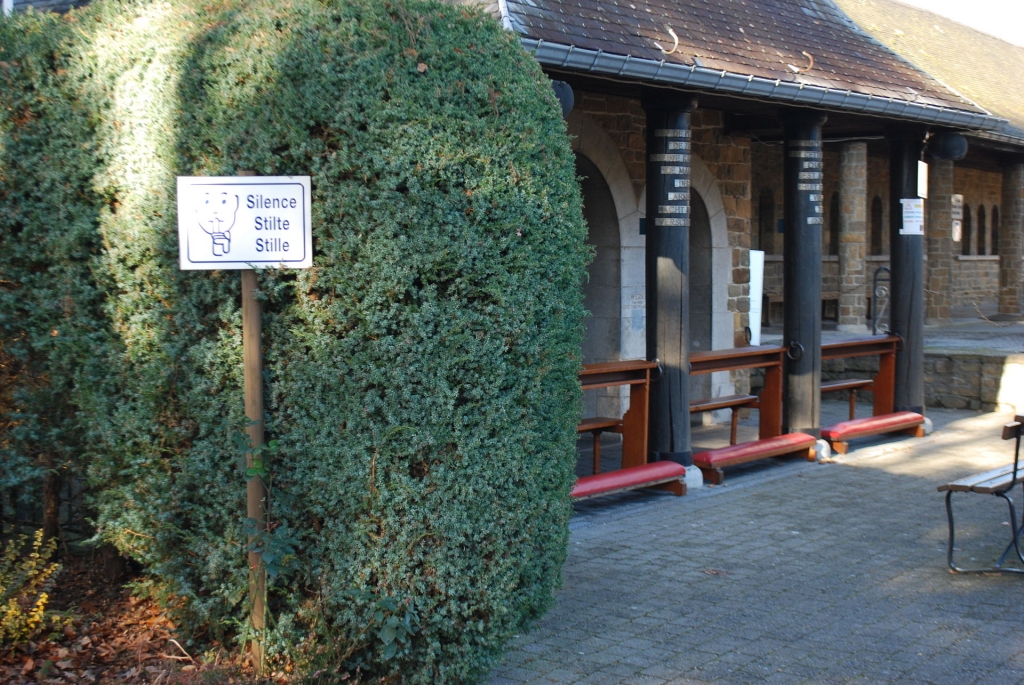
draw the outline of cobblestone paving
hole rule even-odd
[[[852,452],[827,465],[794,460],[726,471],[727,486],[705,488],[680,499],[662,494],[626,494],[581,505],[572,525],[570,552],[555,609],[512,644],[504,664],[492,674],[491,685],[527,683],[952,683],[1024,683],[1024,632],[1021,621],[1024,577],[950,574],[945,567],[946,523],[942,497],[936,484],[1002,464],[1012,458],[1012,444],[997,439],[1006,415],[929,410],[938,430],[924,439],[892,438],[855,442]],[[985,563],[1005,545],[1007,513],[996,498],[973,495],[958,499],[958,555]],[[842,414],[845,404],[831,402],[827,412]]]

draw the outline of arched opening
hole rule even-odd
[[[588,280],[584,285],[584,305],[590,314],[585,320],[585,336],[582,347],[583,363],[618,360],[620,356],[620,325],[621,321],[620,288],[621,261],[618,219],[614,202],[607,182],[595,164],[582,154],[576,153],[576,172],[580,179],[584,207],[583,212],[588,228],[587,244],[593,246],[596,255],[588,267]],[[618,397],[613,388],[585,393],[585,416],[608,415],[608,401],[618,403]]]
[[[691,189],[690,196],[690,211],[691,219],[689,239],[689,343],[691,352],[712,350],[713,278],[712,232],[708,209],[703,199],[699,193]],[[707,374],[689,376],[689,390],[691,398],[704,398],[711,397],[711,376]],[[695,415],[695,420],[701,418]]]
[[[978,244],[977,255],[984,255],[989,254],[987,243],[987,238],[988,234],[986,226],[986,215],[985,208],[982,204],[978,209],[978,223],[977,228]]]
[[[872,202],[871,211],[870,234],[870,255],[883,255],[883,204],[880,196],[875,196]]]
[[[775,201],[773,191],[769,189],[763,189],[760,194],[758,205],[758,243],[755,248],[763,251],[767,254],[774,254]]]
[[[965,204],[963,208],[962,231],[962,255],[972,255],[972,219],[970,206]]]
[[[997,206],[993,206],[991,212],[991,239],[990,244],[991,250],[990,254],[999,255],[999,210]]]
[[[829,214],[827,222],[828,228],[828,235],[823,237],[822,243],[823,253],[828,255],[835,256],[839,254],[840,214],[840,196],[838,192],[834,192],[829,205]]]

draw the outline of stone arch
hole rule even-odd
[[[613,205],[618,230],[619,260],[619,308],[618,359],[644,358],[646,354],[646,342],[644,330],[644,301],[645,294],[644,271],[644,239],[639,233],[639,222],[643,215],[642,206],[618,146],[606,131],[591,117],[575,109],[566,121],[573,151],[589,160],[602,176]],[[628,405],[628,388],[612,388],[592,402],[598,402],[594,409],[599,415],[613,416],[620,415]]]
[[[733,347],[735,338],[733,313],[728,310],[729,290],[732,271],[732,250],[729,245],[728,234],[728,220],[723,199],[716,180],[709,168],[697,155],[691,154],[690,178],[692,192],[698,193],[706,208],[710,227],[712,280],[711,299],[711,343],[712,349],[727,349]],[[716,397],[733,394],[735,389],[728,372],[711,373],[711,396]],[[715,421],[722,419],[729,412],[715,412]],[[646,186],[639,207],[645,207]]]

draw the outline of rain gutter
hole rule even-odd
[[[715,92],[753,99],[785,102],[824,109],[847,111],[959,128],[990,130],[1000,129],[1008,122],[992,115],[945,107],[915,103],[895,98],[886,98],[850,91],[770,79],[701,67],[614,54],[531,38],[521,37],[521,43],[541,65],[628,79]]]

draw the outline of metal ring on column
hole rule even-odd
[[[786,356],[792,361],[797,362],[801,360],[804,354],[805,350],[804,346],[797,341],[793,340],[789,344],[786,351]]]
[[[752,329],[748,326],[744,326],[744,339],[746,344],[749,345],[752,340]]]
[[[661,380],[664,374],[664,371],[662,363],[658,357],[650,361],[652,361],[657,364],[656,370],[656,376],[653,372],[650,381],[652,382],[657,382]]]
[[[897,346],[896,347],[898,351],[903,349],[905,342],[904,336],[901,333],[893,332],[889,334],[898,338]]]

